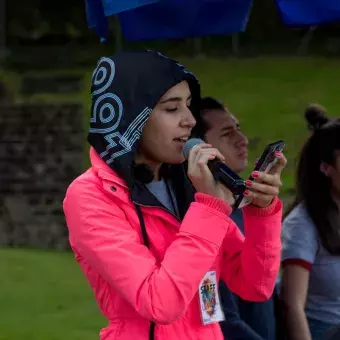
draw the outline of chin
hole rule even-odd
[[[245,170],[247,166],[247,162],[241,164],[234,170],[236,173],[240,173],[244,171]]]
[[[185,162],[185,159],[183,155],[178,155],[178,157],[170,157],[164,162],[170,165],[176,165],[181,164]]]

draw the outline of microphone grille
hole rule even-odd
[[[194,147],[199,144],[205,143],[202,139],[196,138],[190,138],[192,139],[188,139],[183,148],[183,154],[186,160],[189,156],[189,153],[193,147]]]

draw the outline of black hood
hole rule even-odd
[[[199,115],[200,86],[196,77],[176,61],[154,51],[134,51],[132,52],[121,52],[111,57],[104,57],[100,59],[93,74],[91,91],[92,95],[92,101],[91,118],[88,138],[89,142],[101,157],[120,177],[126,181],[128,186],[132,188],[135,178],[133,167],[136,148],[144,127],[151,112],[161,97],[171,88],[182,81],[187,80],[191,91],[192,99],[191,110],[196,119]]]

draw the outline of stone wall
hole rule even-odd
[[[84,146],[83,121],[83,107],[77,104],[39,105],[25,105],[19,106],[0,106],[0,246],[29,246],[43,248],[63,249],[68,248],[67,231],[62,210],[62,202],[68,184],[83,170]]]

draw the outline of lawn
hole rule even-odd
[[[0,249],[0,268],[1,272],[0,281],[0,340],[89,340],[98,339],[99,328],[106,326],[106,321],[102,317],[95,303],[90,289],[71,253],[50,252],[27,250]]]

